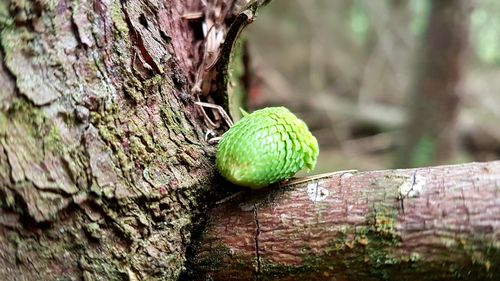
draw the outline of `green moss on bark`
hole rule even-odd
[[[402,276],[406,276],[410,280],[439,280],[452,279],[461,280],[473,278],[480,280],[496,280],[500,275],[498,261],[500,254],[497,248],[492,245],[488,246],[487,255],[481,255],[476,245],[481,245],[485,243],[475,243],[469,244],[465,242],[450,244],[448,251],[450,255],[454,257],[446,262],[437,263],[422,253],[400,251],[402,239],[395,228],[395,219],[394,214],[386,209],[375,208],[371,212],[364,227],[349,228],[342,232],[320,253],[304,251],[301,265],[290,265],[275,263],[265,259],[261,259],[261,269],[258,280],[274,280],[296,278],[305,278],[317,280],[330,280],[327,278],[335,278],[353,280],[401,280]]]
[[[121,7],[120,1],[114,1],[112,2],[111,3],[111,7],[110,11],[111,11],[110,15],[114,25],[116,27],[115,32],[116,30],[115,35],[119,36],[120,37],[125,38],[128,36],[129,30],[128,26],[124,19]]]

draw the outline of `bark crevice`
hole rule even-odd
[[[255,269],[257,277],[260,273],[261,267],[260,255],[259,248],[259,239],[260,231],[258,213],[258,209],[256,205],[254,203],[253,208],[254,215],[255,229],[255,253],[256,269]]]

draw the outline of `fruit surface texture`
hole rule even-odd
[[[305,123],[284,107],[267,107],[246,115],[227,131],[224,134],[218,146],[216,157],[216,166],[221,175],[231,182],[238,185],[258,189],[289,178],[304,167],[309,171],[314,169],[319,151],[317,140],[311,133]]]

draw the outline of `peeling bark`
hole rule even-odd
[[[223,86],[211,72],[228,66],[217,57],[211,61],[218,67],[206,70],[199,76],[201,66],[206,66],[207,39],[200,33],[203,22],[215,22],[224,36],[240,13],[251,14],[261,2],[238,8],[237,1],[197,1],[86,0],[79,1],[0,1],[0,280],[175,280],[181,271],[185,260],[185,250],[190,241],[192,223],[204,208],[207,194],[213,192],[213,147],[205,142],[206,125],[193,102],[202,98],[207,99]],[[201,80],[220,87],[202,92],[193,90]],[[198,12],[202,16],[193,23],[186,15]],[[211,47],[218,51],[223,43],[212,42]],[[225,51],[230,52],[234,39],[224,41],[230,46]]]
[[[364,172],[341,172],[326,178],[311,181],[292,187],[277,188],[254,192],[247,192],[240,197],[217,207],[208,214],[209,218],[191,252],[190,265],[191,274],[185,280],[412,280],[499,280],[500,273],[500,162],[491,162],[417,169]]]

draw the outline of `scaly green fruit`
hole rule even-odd
[[[235,184],[252,188],[258,189],[291,177],[305,166],[309,170],[314,169],[319,151],[317,140],[310,132],[306,124],[287,109],[283,107],[269,107],[247,114],[224,134],[219,144],[216,157],[216,165],[219,172],[228,180]]]

